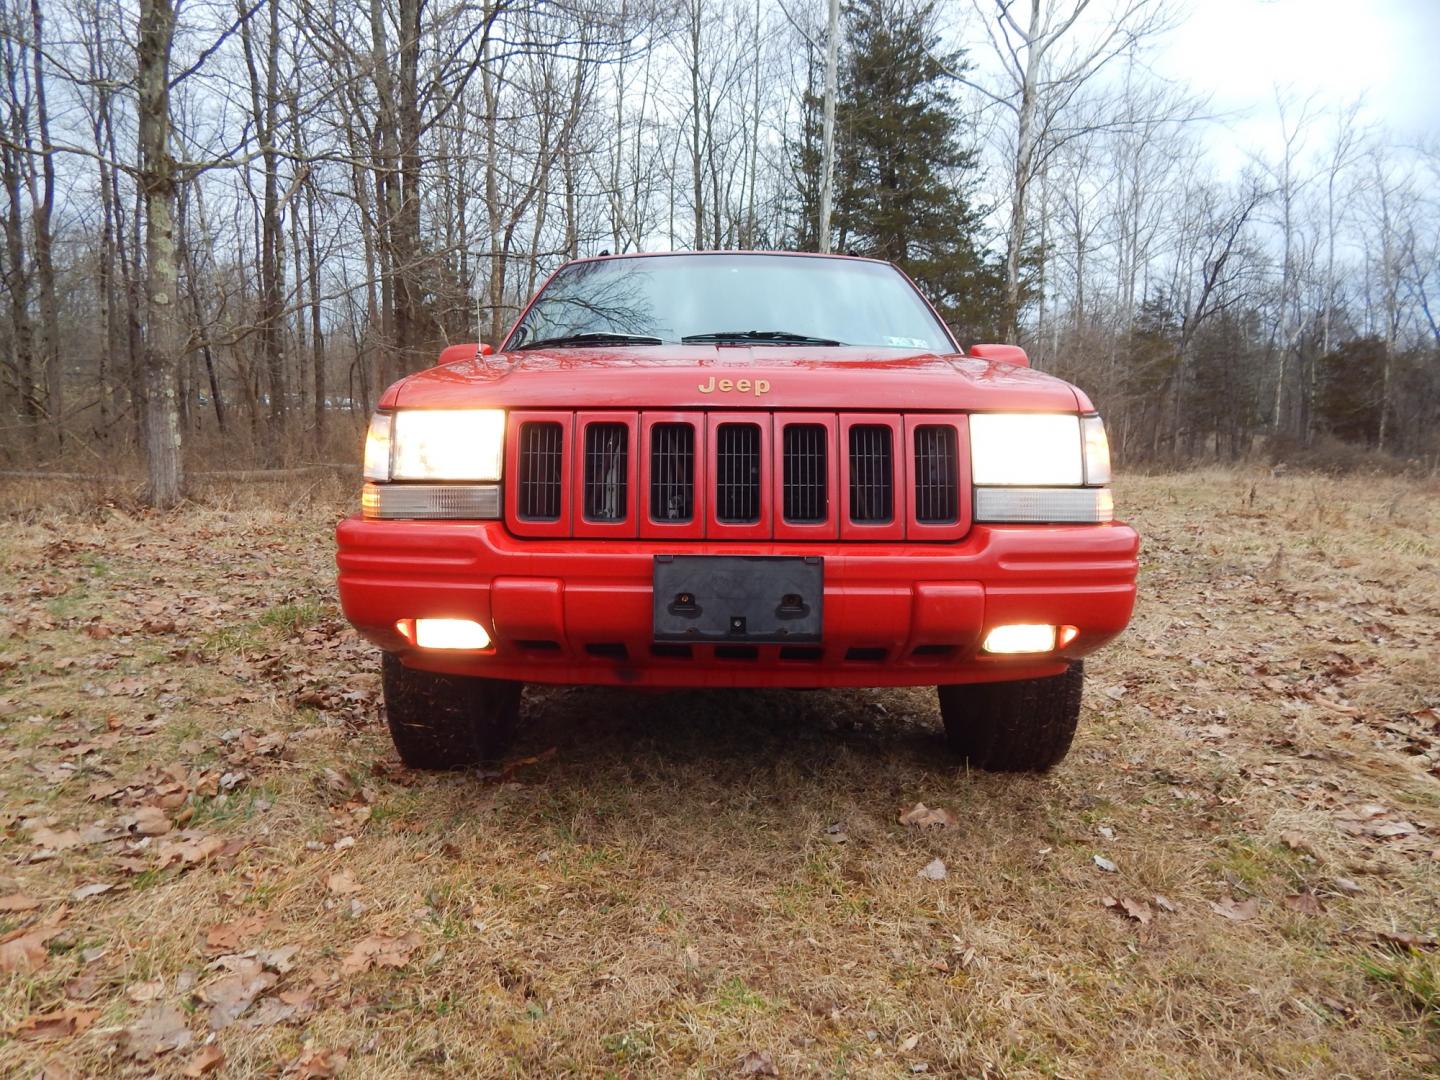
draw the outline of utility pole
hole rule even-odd
[[[820,253],[829,253],[831,249],[831,219],[834,166],[836,87],[837,81],[839,17],[839,0],[828,0],[828,30],[826,50],[826,71],[824,105],[822,170],[820,189],[818,245]]]

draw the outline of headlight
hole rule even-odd
[[[501,477],[505,427],[504,410],[486,409],[482,410],[401,410],[389,415],[378,415],[372,423],[366,445],[365,476],[371,480],[498,481]]]
[[[1064,414],[973,414],[969,420],[976,521],[992,523],[1099,523],[1113,520],[1113,503],[1107,486],[1112,478],[1108,443],[1101,417]]]
[[[969,419],[973,480],[976,486],[996,485],[1077,486],[1084,484],[1080,418],[1070,414],[974,414]]]

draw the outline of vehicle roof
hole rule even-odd
[[[884,259],[845,253],[826,253],[762,249],[721,249],[691,250],[681,249],[656,252],[635,251],[618,253],[581,256],[567,261],[564,265],[588,262],[640,258],[654,258],[671,256],[748,255],[780,256],[869,262],[889,266],[894,264]]]

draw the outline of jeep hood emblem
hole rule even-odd
[[[698,390],[702,393],[725,392],[752,393],[757,397],[768,393],[772,387],[767,379],[753,379],[743,378],[736,380],[726,378],[717,380],[713,375],[707,382],[699,383]]]

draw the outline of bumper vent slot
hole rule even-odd
[[[914,472],[915,521],[921,524],[954,524],[958,519],[958,490],[955,429],[949,426],[926,425],[915,428]]]
[[[760,520],[760,473],[761,437],[758,425],[746,423],[720,424],[717,431],[716,464],[716,520],[729,524],[753,524]]]
[[[660,423],[651,428],[650,517],[657,522],[688,522],[694,516],[694,427],[688,423]]]
[[[850,517],[853,522],[869,524],[889,523],[893,518],[893,457],[891,428],[883,425],[857,425],[850,428],[849,437],[850,487]]]
[[[585,430],[584,514],[587,520],[599,522],[622,522],[627,516],[628,427],[619,423],[591,423]]]
[[[519,469],[518,514],[522,519],[530,521],[557,521],[560,515],[562,488],[563,432],[561,423],[545,421],[523,423],[519,438]]]
[[[783,433],[783,514],[785,521],[796,524],[813,524],[826,522],[828,516],[827,457],[829,434],[823,425],[793,424],[785,427]]]

